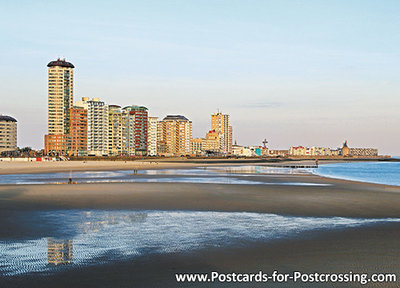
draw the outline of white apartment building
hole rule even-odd
[[[157,154],[157,127],[158,117],[148,117],[148,151],[148,155],[151,156],[156,156]]]
[[[81,101],[76,101],[74,106],[82,107],[88,110],[88,156],[104,156],[108,155],[109,149],[109,119],[108,106],[105,102],[101,101],[97,98],[94,98],[90,101],[88,97],[83,97]]]

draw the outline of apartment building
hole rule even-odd
[[[156,156],[157,154],[157,137],[158,117],[148,117],[148,138],[147,151],[147,155],[152,156]]]
[[[88,152],[88,111],[82,107],[78,107],[74,106],[69,111],[70,115],[69,128],[69,134],[67,134],[67,154],[71,156],[87,156]]]
[[[148,143],[148,109],[143,106],[137,106],[133,105],[131,106],[127,106],[123,108],[126,114],[125,118],[124,129],[124,149],[126,154],[132,156],[134,155],[141,156],[147,155]]]
[[[124,154],[124,145],[125,141],[124,132],[126,112],[120,108],[122,106],[114,105],[109,105],[109,112],[108,139],[109,153],[108,151],[109,156],[116,156]]]
[[[161,121],[159,121],[158,128],[158,154],[166,156],[176,156],[187,155],[191,154],[192,126],[192,122],[185,117],[181,115],[168,115]]]
[[[109,120],[108,105],[102,101],[98,98],[94,98],[90,100],[88,97],[83,97],[81,101],[76,101],[74,106],[85,108],[88,112],[88,156],[108,156],[109,147],[108,143],[109,135],[108,131],[109,127]]]
[[[0,115],[0,153],[5,152],[9,152],[16,151],[17,149],[17,120],[12,117],[4,115]]]
[[[221,136],[219,136],[220,140],[220,152],[226,154],[231,154],[232,152],[232,128],[229,123],[229,115],[219,112],[211,115],[211,130],[213,130]]]

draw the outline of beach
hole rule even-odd
[[[198,166],[198,164],[181,162],[175,163],[164,162],[159,160],[155,160],[153,161],[37,161],[30,162],[20,161],[0,162],[0,175],[5,174],[38,173],[58,172],[81,171],[116,170],[145,169],[158,169],[169,168],[192,167]]]
[[[38,230],[28,229],[29,223],[17,216],[21,213],[60,210],[64,211],[115,210],[205,211],[265,213],[298,217],[340,217],[371,219],[400,218],[400,187],[331,179],[309,174],[280,175],[276,174],[260,176],[250,174],[234,176],[239,180],[266,182],[258,185],[186,183],[110,183],[76,184],[0,185],[0,235],[2,239],[46,237],[52,233],[49,227],[42,227]],[[321,283],[298,283],[294,284],[260,283],[245,284],[241,283],[190,283],[178,284],[175,279],[175,273],[239,272],[256,273],[261,270],[269,273],[275,270],[282,272],[300,271],[305,272],[333,272],[381,273],[398,272],[400,268],[398,241],[400,234],[400,223],[395,222],[332,230],[315,230],[302,233],[297,237],[266,242],[254,241],[245,245],[232,245],[216,248],[201,248],[189,251],[163,254],[143,255],[132,260],[123,260],[90,267],[79,266],[75,269],[68,269],[51,275],[31,274],[1,278],[4,287],[21,287],[36,283],[41,287],[49,287],[58,282],[58,287],[155,287],[320,287]],[[397,287],[398,283],[370,283],[364,286],[358,283],[346,283],[345,287]],[[188,168],[197,167],[194,163],[162,163],[164,168]],[[91,170],[97,167],[102,170],[113,169],[111,164],[104,165],[87,163]],[[37,169],[24,165],[7,171],[27,172]],[[67,164],[56,171],[67,171],[77,163]],[[326,283],[323,287],[344,287],[333,283]],[[125,163],[119,163],[114,168],[120,170]],[[285,185],[292,183],[307,183],[311,185]],[[42,166],[40,172],[48,171],[49,167]],[[146,163],[141,168],[155,164]]]

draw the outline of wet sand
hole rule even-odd
[[[185,159],[172,161],[160,159],[141,161],[142,160],[129,161],[67,161],[45,162],[20,162],[16,161],[14,162],[0,161],[0,175],[9,174],[34,173],[68,172],[71,171],[97,171],[101,170],[105,171],[120,170],[131,170],[135,169],[139,170],[150,169],[165,169],[186,168],[190,168],[202,166],[224,166],[247,165],[281,165],[288,163],[298,165],[314,165],[315,161],[310,160],[294,161],[286,161],[272,162],[250,159],[246,160],[246,159],[216,160],[207,160],[199,161]],[[339,161],[332,160],[327,161],[320,161],[320,164],[327,163],[334,163]]]
[[[400,217],[400,187],[362,183],[324,178],[312,175],[268,175],[264,177],[248,176],[236,177],[248,180],[265,181],[269,185],[207,184],[181,183],[110,183],[65,185],[61,184],[35,185],[0,185],[0,210],[73,209],[143,209],[221,211],[238,211],[272,213],[286,215],[311,216],[334,216],[376,218],[385,217]],[[302,186],[280,185],[285,182],[303,182],[321,184],[330,184],[330,186]]]
[[[397,273],[397,278],[400,270],[399,251],[400,224],[387,224],[383,225],[351,229],[340,231],[308,233],[298,239],[286,240],[264,243],[253,243],[241,248],[235,247],[227,247],[219,249],[206,249],[189,253],[164,254],[137,258],[131,261],[117,261],[113,263],[88,267],[78,267],[52,275],[27,275],[10,278],[0,278],[0,287],[161,287],[165,288],[174,287],[370,287],[395,288],[400,283],[370,283],[366,285],[355,283],[256,283],[177,283],[175,279],[175,273],[208,273],[215,271],[222,273],[257,273],[261,271],[271,274],[275,269],[281,273],[291,273],[296,270],[305,273],[347,273],[351,271],[355,273]]]
[[[142,209],[258,212],[302,216],[331,216],[377,218],[400,218],[400,187],[370,184],[324,178],[312,175],[268,175],[264,177],[247,176],[241,178],[268,182],[268,185],[202,184],[172,183],[129,183],[50,185],[0,185],[0,214],[31,210],[76,209]],[[359,284],[314,284],[288,283],[280,285],[268,283],[238,284],[226,283],[200,284],[178,284],[174,277],[174,273],[191,272],[195,273],[215,271],[224,272],[271,272],[275,270],[287,273],[294,271],[311,272],[322,272],[387,273],[400,271],[400,245],[400,223],[393,223],[360,227],[340,231],[308,232],[297,238],[264,243],[253,243],[241,248],[233,246],[216,249],[205,249],[188,253],[157,255],[143,257],[127,262],[120,262],[92,267],[77,267],[55,275],[41,276],[29,275],[0,279],[0,287],[25,287],[35,285],[35,287],[248,287],[399,287],[397,283],[370,284],[363,286]],[[18,217],[13,224],[3,222],[0,216],[0,227],[2,239],[25,233],[18,225]],[[330,184],[330,186],[287,186],[279,185],[282,181]]]

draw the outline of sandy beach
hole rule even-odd
[[[52,231],[44,230],[25,229],[28,225],[11,216],[26,211],[43,211],[64,209],[139,210],[170,210],[255,212],[297,216],[328,217],[385,218],[400,218],[400,187],[356,182],[325,178],[313,175],[266,175],[265,177],[247,176],[237,176],[238,179],[265,181],[268,185],[207,184],[181,183],[114,183],[59,185],[0,185],[0,237],[4,239],[23,237],[31,238],[42,237]],[[249,285],[226,283],[205,284],[197,283],[178,285],[174,277],[175,273],[194,273],[215,271],[226,272],[233,271],[255,273],[261,270],[268,272],[275,270],[282,272],[300,271],[305,272],[330,272],[387,273],[400,271],[399,222],[333,231],[307,232],[297,238],[265,243],[253,243],[243,247],[222,247],[218,249],[204,249],[192,252],[138,257],[135,261],[119,261],[93,267],[79,267],[48,276],[28,274],[17,277],[2,277],[0,281],[1,287],[24,287],[33,283],[41,287],[52,287],[56,282],[58,287],[154,287],[322,287],[320,284],[298,283],[292,286],[267,283]],[[87,170],[120,169],[126,163],[119,163],[114,166],[109,163],[88,163]],[[39,171],[66,171],[78,163],[68,162],[59,166],[41,166]],[[345,287],[398,287],[398,283],[370,284],[362,286],[358,283],[348,283]],[[323,184],[327,186],[301,186],[281,185],[284,181]],[[197,164],[161,163],[159,167],[193,167]],[[7,172],[32,171],[37,168],[23,168],[17,166],[6,168]],[[141,168],[146,169],[153,164],[145,163]],[[327,284],[323,287],[344,287]]]
[[[115,170],[146,169],[185,168],[195,167],[200,165],[193,163],[173,163],[158,161],[54,161],[49,161],[47,162],[0,162],[0,175],[9,174],[34,173],[68,172],[71,171],[84,171]]]

